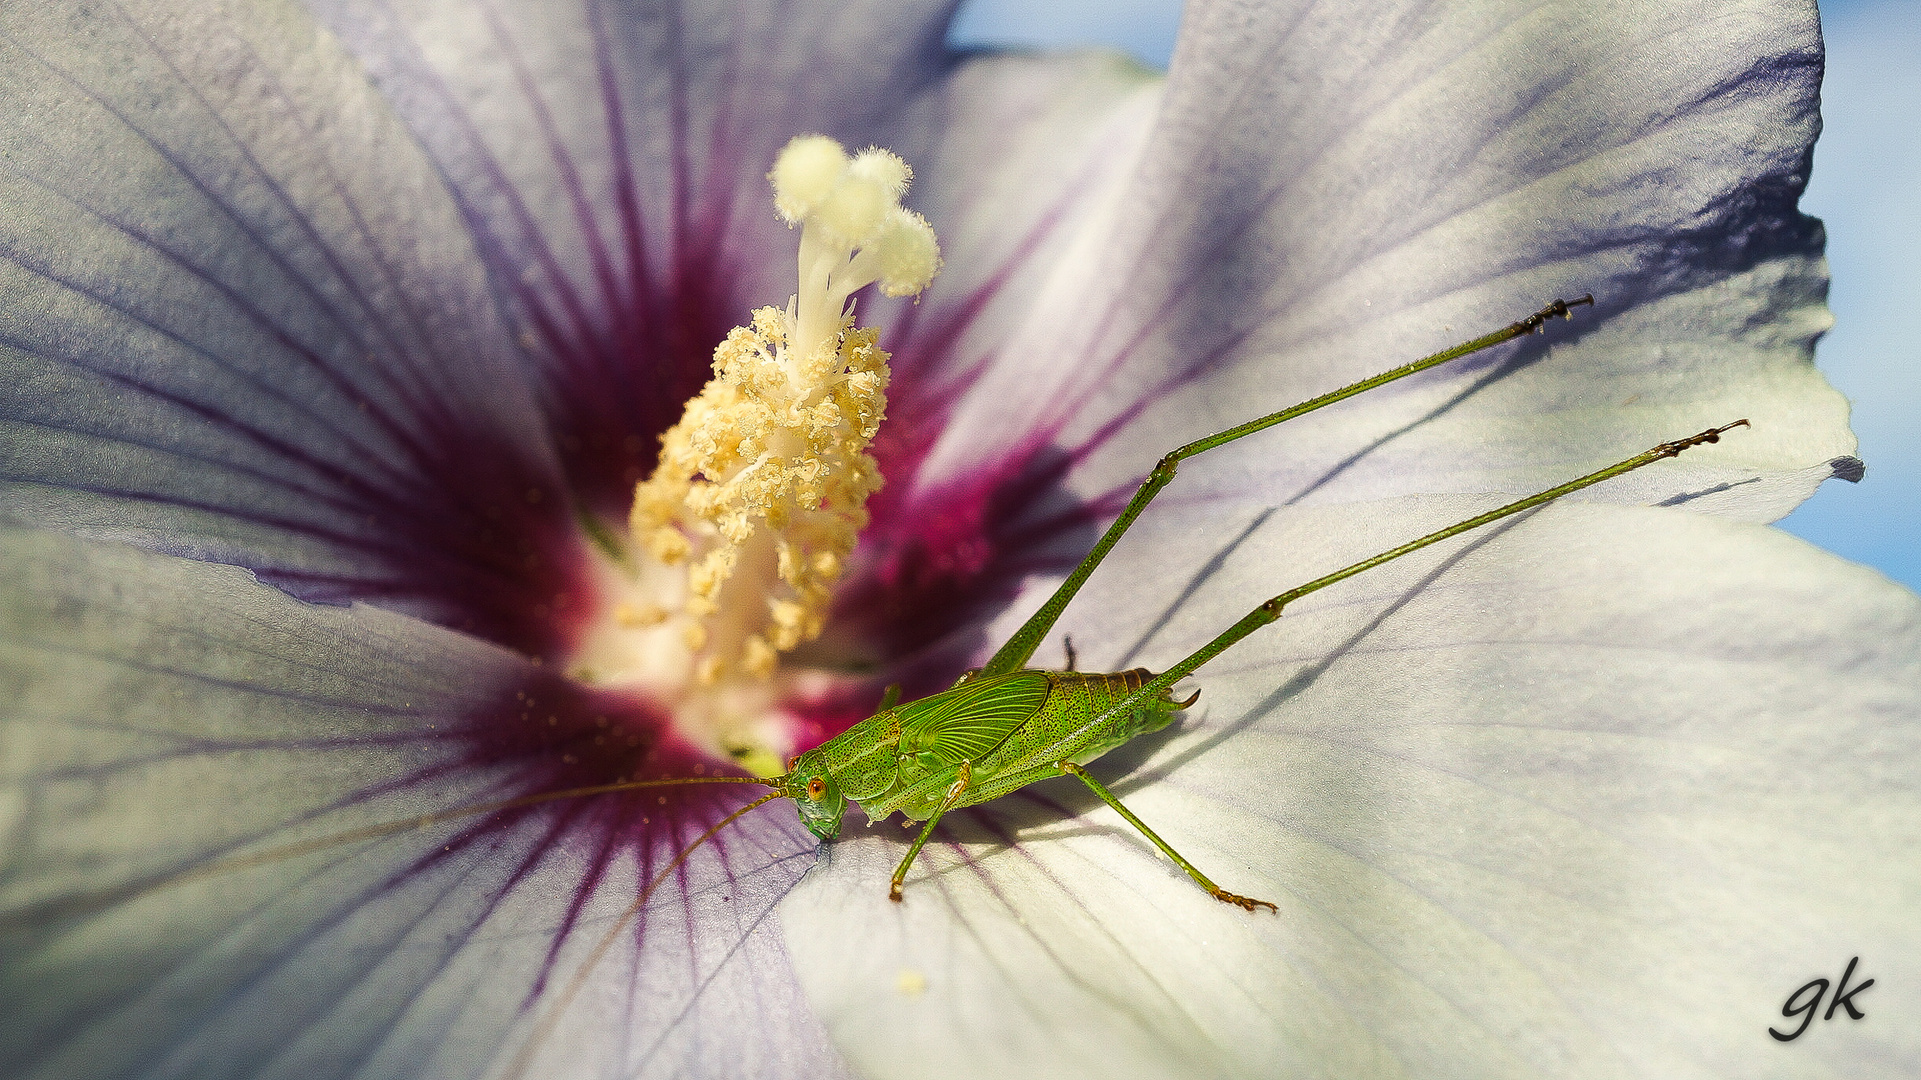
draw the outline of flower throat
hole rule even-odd
[[[761,307],[715,349],[712,378],[663,437],[654,474],[637,486],[629,524],[633,544],[622,566],[600,567],[603,594],[612,598],[607,617],[591,628],[568,668],[572,676],[600,686],[638,688],[670,705],[684,735],[763,774],[777,773],[792,745],[770,689],[781,655],[821,634],[835,585],[867,519],[865,502],[882,485],[877,465],[867,451],[885,414],[889,356],[878,347],[879,328],[856,326],[851,296],[872,283],[888,296],[916,296],[940,269],[938,243],[926,220],[899,205],[912,173],[897,155],[873,147],[851,156],[832,138],[804,135],[787,144],[769,175],[777,213],[791,226],[799,225],[798,289],[785,308]]]

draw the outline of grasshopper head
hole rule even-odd
[[[838,834],[846,802],[828,769],[824,757],[816,750],[801,755],[793,761],[781,784],[781,792],[793,801],[803,824],[818,838],[825,841],[834,839]]]

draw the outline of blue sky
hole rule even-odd
[[[1803,208],[1827,222],[1833,283],[1830,302],[1838,323],[1817,349],[1817,362],[1854,405],[1853,423],[1869,473],[1857,486],[1831,481],[1780,526],[1843,556],[1873,566],[1913,588],[1921,588],[1921,347],[1913,327],[1921,320],[1921,200],[1913,196],[1921,170],[1921,0],[1842,0],[1821,5],[1829,57],[1823,104],[1825,124]],[[952,37],[961,44],[1057,47],[1108,43],[1164,67],[1177,29],[1179,4],[1173,0],[974,0],[961,10]]]

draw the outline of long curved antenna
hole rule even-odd
[[[263,851],[222,859],[182,874],[182,879],[276,861],[359,840],[375,839],[454,820],[554,801],[656,787],[722,783],[753,783],[774,787],[777,781],[751,777],[717,776],[620,782],[546,792],[473,805],[365,827],[327,836],[291,843]],[[170,879],[163,884],[175,884],[177,879]]]
[[[345,844],[391,836],[440,823],[553,801],[649,788],[698,784],[729,784],[752,783],[775,788],[779,780],[737,776],[716,776],[632,781],[558,790],[481,803],[372,825],[221,858],[131,884],[53,899],[0,915],[0,930],[27,925],[49,917],[68,917],[87,914],[145,894],[214,876],[290,859]]]
[[[774,790],[737,809],[703,832],[694,842],[683,849],[653,878],[596,945],[540,1020],[503,1075],[504,1080],[517,1080],[525,1074],[534,1053],[552,1032],[569,1005],[583,988],[592,971],[604,957],[667,877],[680,867],[692,853],[725,828],[749,812],[784,795],[782,791]]]

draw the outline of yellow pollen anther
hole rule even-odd
[[[800,288],[784,310],[770,307],[754,311],[751,327],[735,328],[715,350],[712,379],[663,438],[657,470],[636,489],[630,527],[641,548],[661,565],[686,566],[685,592],[678,600],[695,684],[706,687],[738,677],[771,678],[780,654],[821,634],[835,583],[866,519],[865,501],[881,484],[877,465],[867,451],[885,413],[888,372],[877,329],[854,324],[851,297],[870,283],[895,296],[917,294],[939,269],[938,243],[924,219],[898,205],[912,175],[905,163],[889,152],[870,148],[851,158],[830,138],[806,135],[788,144],[769,175],[780,216],[802,229],[799,253]],[[635,609],[615,615],[623,625],[653,625],[670,617]]]

